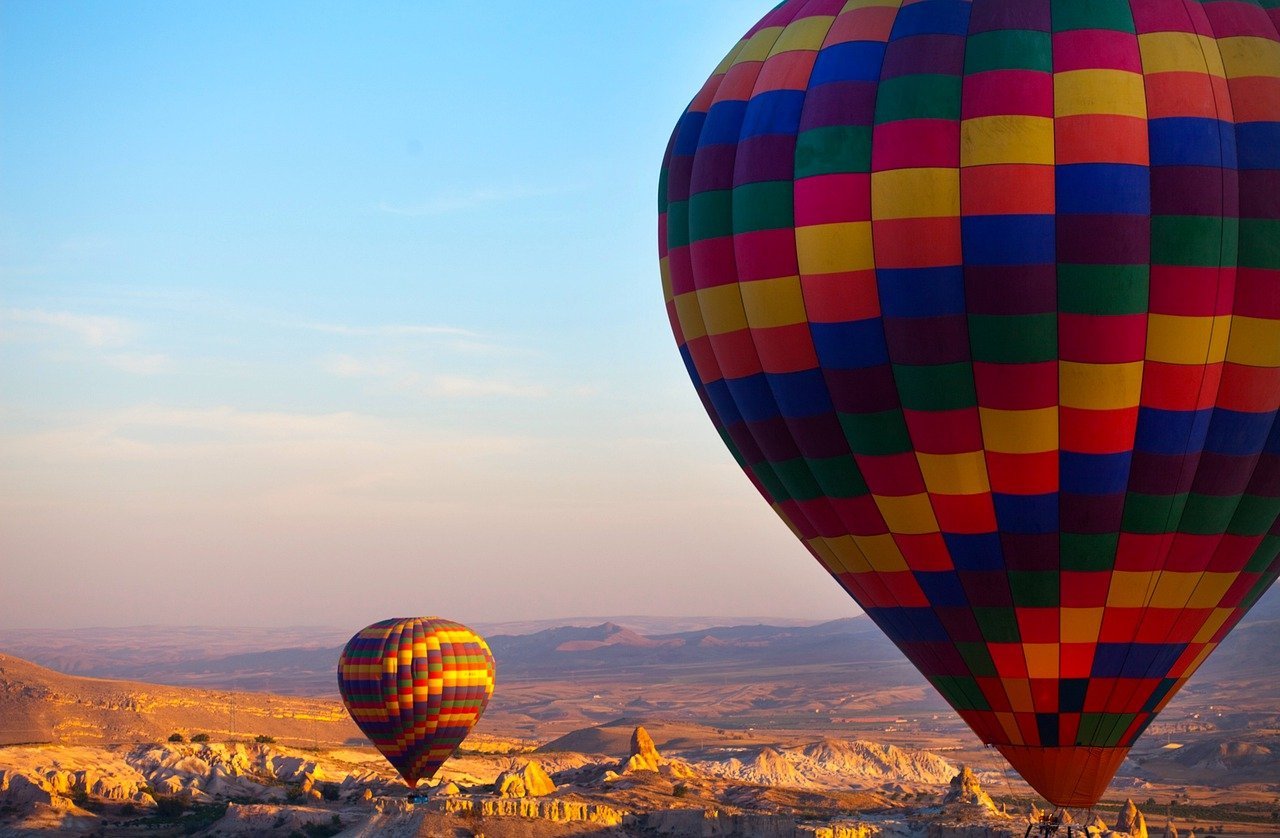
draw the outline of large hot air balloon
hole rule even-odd
[[[1056,806],[1090,806],[1098,800],[1132,743],[1280,572],[1280,428],[1280,7],[1268,0],[787,0],[768,13],[729,53],[680,118],[665,159],[660,187],[660,255],[670,320],[690,375],[726,445],[777,514],[978,734]]]
[[[420,779],[430,779],[456,751],[485,708],[494,688],[495,664],[485,640],[460,623],[433,617],[387,619],[368,626],[350,639],[342,651],[337,674],[340,694],[353,720],[413,789]]]

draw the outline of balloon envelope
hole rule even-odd
[[[986,743],[995,745],[1036,789],[1057,805],[1090,805],[1098,799],[1133,741],[1277,576],[1280,436],[1280,8],[1257,0],[849,0],[786,0],[769,13],[732,49],[683,114],[668,146],[660,186],[660,255],[669,317],[690,376],[726,445],[775,511]]]
[[[356,723],[413,789],[420,778],[430,779],[454,753],[483,712],[494,689],[495,663],[485,640],[461,624],[434,617],[389,619],[370,625],[352,637],[343,649],[338,668],[338,685],[343,701]]]

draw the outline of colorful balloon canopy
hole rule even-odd
[[[412,788],[423,778],[430,779],[445,761],[453,755],[485,709],[494,689],[495,663],[485,640],[459,623],[433,617],[388,619],[369,626],[352,637],[342,652],[337,672],[340,694],[353,720]]]
[[[689,373],[726,445],[776,512],[979,735],[1054,804],[1087,806],[1098,800],[1131,744],[1280,572],[1280,427],[1280,3],[1269,0],[789,0],[778,5],[734,47],[681,116],[665,157],[660,187],[660,250],[668,313]]]

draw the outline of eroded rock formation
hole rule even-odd
[[[654,742],[643,726],[636,726],[631,738],[630,755],[622,766],[621,773],[632,773],[638,771],[650,771],[657,772],[663,759],[658,751]]]
[[[1144,816],[1137,808],[1132,799],[1127,799],[1118,816],[1114,831],[1132,836],[1132,838],[1149,838],[1148,828]]]
[[[556,789],[556,784],[537,761],[528,761],[519,768],[502,772],[495,782],[495,790],[499,796],[508,798],[539,797],[553,793]]]
[[[968,766],[961,766],[960,771],[950,780],[950,786],[943,799],[944,805],[961,805],[977,807],[995,814],[999,811],[990,796],[981,788],[978,778]]]
[[[646,771],[655,772],[671,778],[687,778],[696,776],[696,772],[687,764],[676,760],[669,760],[661,755],[648,732],[641,726],[637,726],[632,734],[629,757],[620,764],[619,773],[623,775]]]
[[[615,826],[622,823],[625,812],[609,806],[561,799],[444,797],[435,799],[427,804],[429,808],[451,814],[476,815],[487,817],[512,817],[535,818],[560,823],[590,823],[605,826]]]

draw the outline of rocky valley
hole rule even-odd
[[[792,750],[790,760],[771,749],[761,749],[754,758],[688,759],[662,754],[644,728],[634,728],[624,758],[556,751],[534,753],[467,753],[453,759],[433,784],[411,796],[375,754],[363,749],[298,750],[267,743],[147,743],[131,746],[11,746],[0,750],[0,836],[50,833],[92,835],[167,835],[534,836],[569,835],[624,836],[668,835],[779,838],[868,838],[872,836],[1005,837],[1020,835],[1030,814],[994,803],[968,768],[957,769],[935,755],[882,749],[868,743],[825,741]],[[909,790],[883,771],[886,755],[912,773]],[[799,761],[818,777],[770,767]],[[487,742],[489,751],[520,751],[523,744]],[[1114,835],[1147,835],[1134,827]]]
[[[334,693],[335,633],[177,629],[187,643],[170,643],[157,631],[104,630],[94,646],[54,632],[41,647],[36,634],[0,633],[0,647],[39,659],[0,654],[0,834],[491,836],[627,835],[786,836],[1022,836],[1039,800],[993,752],[986,750],[864,617],[817,625],[681,626],[664,633],[660,621],[564,626],[492,637],[500,688],[460,754],[414,797],[353,724]],[[1135,747],[1097,811],[1077,815],[1095,824],[1094,834],[1159,835],[1168,827],[1205,838],[1280,832],[1280,653],[1268,654],[1280,632],[1280,611],[1273,597],[1254,611]]]

